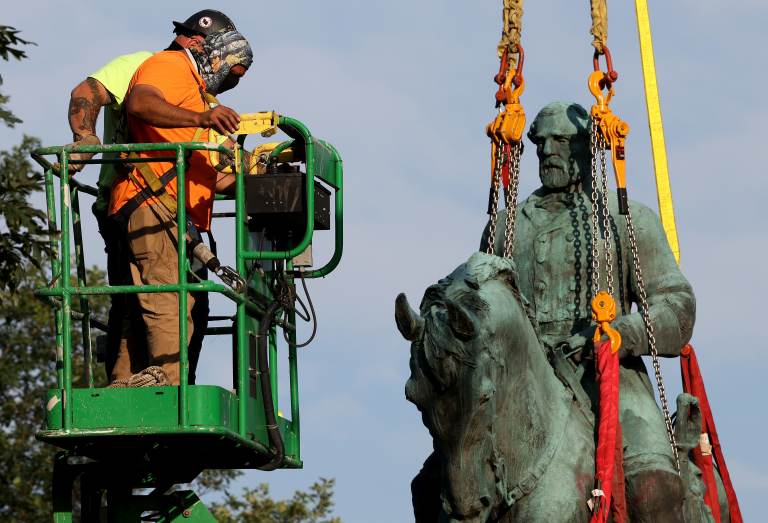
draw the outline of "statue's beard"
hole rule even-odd
[[[540,179],[544,187],[551,190],[560,190],[568,188],[572,186],[578,182],[580,178],[579,171],[575,164],[571,163],[570,165],[566,164],[558,160],[549,159],[540,165],[539,172]]]

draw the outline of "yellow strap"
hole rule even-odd
[[[177,211],[177,202],[164,190],[164,186],[158,177],[147,163],[135,163],[133,164],[142,176],[148,186],[152,191],[157,199],[175,216]],[[135,153],[129,153],[128,158],[136,158],[139,156]],[[129,173],[135,184],[140,185],[136,179]]]
[[[512,56],[518,52],[518,47],[520,40],[523,10],[523,0],[503,0],[503,22],[502,35],[497,48],[500,59],[506,49],[510,58],[510,67],[515,67],[517,64],[512,62]]]
[[[669,176],[663,127],[658,92],[651,32],[646,0],[635,0],[643,73],[648,117],[655,172],[660,217],[668,242],[678,264],[680,260],[680,251],[676,227],[673,202]]]
[[[604,54],[603,45],[607,43],[608,33],[608,21],[606,0],[590,0],[590,7],[592,22],[590,33],[594,38],[592,44],[599,54]]]

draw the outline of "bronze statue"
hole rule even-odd
[[[594,415],[597,395],[592,357],[594,325],[590,317],[591,259],[589,115],[581,106],[556,102],[545,107],[533,121],[528,136],[537,148],[542,186],[519,206],[513,261],[478,252],[446,278],[427,290],[418,315],[411,310],[402,294],[397,300],[396,317],[400,332],[411,341],[411,376],[406,386],[406,397],[417,405],[434,440],[435,449],[412,484],[416,521],[588,521],[587,500],[594,484]],[[624,468],[630,521],[708,521],[700,514],[707,514],[695,492],[701,487],[685,456],[681,457],[681,475],[677,474],[663,419],[641,356],[649,353],[642,317],[631,309],[638,300],[634,269],[624,220],[619,218],[615,195],[609,195],[614,258],[613,277],[618,285],[617,303],[621,312],[613,325],[622,335],[620,413],[623,432]],[[678,269],[655,213],[639,203],[630,202],[658,354],[676,357],[691,335],[695,314],[693,290]],[[504,228],[499,226],[495,240],[496,252],[502,251]],[[488,240],[487,227],[480,244],[483,252]]]

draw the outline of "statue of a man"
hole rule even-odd
[[[555,102],[541,110],[530,127],[528,137],[536,145],[542,186],[520,204],[517,212],[514,254],[520,290],[533,307],[541,341],[546,350],[570,354],[564,367],[572,384],[581,385],[595,408],[597,395],[592,359],[594,324],[591,319],[591,164],[589,115],[581,105]],[[649,345],[642,318],[638,312],[632,312],[632,305],[638,303],[638,291],[625,220],[619,215],[615,194],[608,197],[613,237],[613,275],[618,317],[611,325],[621,333],[620,410],[624,449],[624,467],[627,483],[627,500],[632,521],[681,521],[682,484],[676,472],[662,414],[654,398],[653,389],[641,356],[649,354]],[[663,356],[677,356],[691,337],[695,314],[695,301],[691,287],[679,270],[656,215],[648,207],[630,201],[642,270],[658,353]],[[495,247],[497,255],[503,251],[505,211],[500,211]],[[605,281],[605,264],[602,248],[600,254],[601,281]],[[488,231],[486,227],[480,250],[486,250]]]

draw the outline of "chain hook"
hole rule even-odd
[[[524,50],[522,46],[518,44],[517,49],[518,58],[514,76],[510,74],[509,61],[509,52],[506,48],[501,56],[499,72],[493,79],[500,86],[495,94],[495,105],[497,108],[503,104],[517,102],[524,88],[524,81],[522,72],[524,63]],[[511,89],[511,85],[515,85],[515,89]]]
[[[524,60],[524,49],[518,44],[518,61],[514,76],[510,70],[496,76],[496,80],[504,79],[496,94],[497,108],[501,102],[505,106],[486,128],[486,133],[494,143],[508,145],[521,141],[526,121],[525,113],[520,101],[520,97],[525,87],[525,83],[522,71]],[[505,59],[508,55],[506,49],[502,57],[502,70]]]

